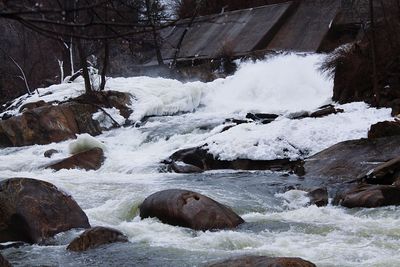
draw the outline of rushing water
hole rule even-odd
[[[53,172],[42,168],[52,161],[68,156],[68,141],[47,145],[0,149],[0,180],[12,177],[29,177],[49,181],[73,196],[88,215],[91,225],[103,225],[119,229],[128,236],[130,242],[108,245],[82,253],[68,252],[65,246],[82,231],[72,230],[58,235],[45,246],[29,245],[0,251],[14,266],[199,266],[236,255],[247,254],[302,257],[320,266],[400,266],[400,243],[399,208],[352,209],[330,206],[320,208],[307,205],[308,200],[303,190],[287,190],[318,181],[307,181],[284,173],[263,171],[244,172],[232,171],[216,171],[199,174],[177,174],[161,172],[161,161],[178,149],[206,144],[213,153],[227,159],[241,157],[263,159],[300,156],[300,152],[310,155],[343,140],[365,137],[370,124],[390,118],[390,110],[368,108],[363,102],[340,106],[346,112],[319,119],[288,120],[289,113],[314,109],[329,102],[332,91],[332,83],[317,72],[314,65],[321,57],[313,55],[303,56],[288,55],[267,61],[244,64],[234,76],[208,84],[197,82],[184,84],[177,81],[144,77],[111,79],[108,84],[110,89],[130,91],[134,96],[132,120],[138,120],[147,115],[155,115],[140,127],[127,127],[106,132],[96,138],[107,146],[105,163],[98,171],[64,170]],[[203,232],[162,224],[156,219],[139,220],[137,207],[150,193],[169,188],[179,188],[197,191],[233,208],[247,222],[234,230]],[[220,134],[225,118],[242,118],[249,112],[274,112],[282,115],[274,122],[266,125],[254,124],[240,125]],[[53,94],[47,97],[62,97],[79,93],[83,84],[52,86]],[[42,153],[51,148],[60,150],[52,159],[45,158]]]

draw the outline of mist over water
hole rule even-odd
[[[72,195],[88,216],[92,226],[103,225],[119,229],[129,237],[129,243],[109,245],[83,253],[66,252],[65,247],[82,230],[74,230],[57,235],[48,246],[27,246],[3,250],[2,254],[17,266],[203,266],[207,263],[237,255],[248,254],[301,257],[320,266],[399,266],[400,217],[398,207],[390,207],[371,209],[348,209],[330,206],[319,208],[307,205],[308,200],[303,190],[286,191],[288,187],[303,183],[298,177],[278,172],[260,171],[215,171],[198,174],[162,173],[160,162],[179,149],[207,144],[213,154],[224,159],[246,158],[269,159],[288,157],[295,159],[307,155],[311,155],[340,141],[366,137],[370,124],[390,119],[390,110],[369,108],[365,103],[354,103],[338,106],[346,112],[316,119],[289,120],[288,113],[310,111],[330,102],[333,83],[317,71],[317,63],[324,58],[320,55],[298,55],[290,54],[263,61],[243,63],[235,75],[208,83],[197,82],[185,83],[170,79],[142,77],[109,79],[107,86],[111,90],[127,91],[132,94],[133,121],[139,121],[145,116],[152,116],[140,127],[127,127],[106,132],[95,138],[106,146],[106,161],[98,171],[66,170],[55,172],[42,168],[53,161],[69,156],[69,146],[72,140],[58,143],[0,150],[0,180],[15,177],[29,177],[48,181]],[[147,196],[157,191],[170,188],[179,188],[197,191],[233,208],[247,222],[235,230],[204,232],[162,224],[156,219],[139,220],[138,207]],[[275,113],[281,116],[269,124],[242,124],[221,133],[226,118],[243,119],[247,112]],[[45,101],[80,94],[83,90],[82,81],[71,84],[56,85],[46,89],[54,93],[43,97]],[[42,154],[49,149],[60,150],[50,160]]]

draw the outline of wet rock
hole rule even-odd
[[[243,256],[236,258],[229,259],[221,262],[212,264],[207,267],[316,267],[316,265],[308,261],[304,260],[300,258],[280,257],[257,256],[253,256],[249,255],[250,256]]]
[[[11,267],[11,265],[0,253],[0,267]]]
[[[50,104],[42,100],[40,100],[40,101],[28,103],[25,104],[20,107],[19,112],[23,112],[25,111],[34,109],[39,107],[46,106],[50,106]]]
[[[52,156],[53,155],[57,153],[59,153],[59,151],[54,149],[50,149],[44,152],[44,157],[51,158]]]
[[[209,170],[226,169],[245,170],[270,170],[279,171],[284,170],[291,171],[297,173],[302,173],[302,164],[303,164],[301,160],[293,161],[289,159],[263,160],[240,159],[232,160],[233,161],[221,160],[210,154],[204,146],[200,147],[191,148],[180,150],[171,155],[169,159],[165,162],[172,164],[175,162],[182,162],[189,165],[195,166],[200,169],[204,171]],[[169,169],[173,169],[172,167]]]
[[[327,188],[321,187],[322,188],[317,188],[307,193],[307,195],[310,199],[310,204],[312,205],[314,204],[319,207],[326,206],[328,203],[328,193]]]
[[[204,171],[198,167],[193,165],[187,164],[180,162],[176,162],[174,161],[169,165],[172,171],[176,172],[177,173],[200,173]]]
[[[57,189],[54,185],[43,181],[26,178],[12,178],[0,182],[0,242],[17,241],[21,241],[29,243],[41,243],[47,238],[51,237],[58,233],[69,230],[73,228],[86,228],[90,227],[87,216],[78,205],[71,197]]]
[[[100,148],[94,148],[87,151],[82,152],[52,164],[46,167],[58,171],[62,169],[75,169],[96,170],[100,168],[105,159],[103,150]]]
[[[341,113],[345,111],[342,109],[337,109],[333,106],[332,105],[328,105],[324,107],[322,107],[316,111],[310,113],[309,117],[314,118],[318,118],[326,116],[333,114]]]
[[[368,172],[364,178],[367,183],[372,184],[382,184],[389,185],[398,182],[400,179],[400,157],[397,157],[384,163],[379,165],[370,171]]]
[[[0,147],[20,146],[24,146],[36,144],[48,144],[74,138],[77,133],[89,133],[93,135],[101,134],[100,124],[92,119],[92,114],[98,110],[90,105],[71,103],[67,103],[56,106],[45,106],[26,111],[22,114],[0,122]]]
[[[329,184],[336,183],[348,182],[360,177],[362,177],[372,169],[376,167],[378,163],[386,162],[400,155],[400,136],[392,136],[383,138],[351,140],[339,143],[324,150],[305,160],[304,166],[306,177],[317,177]]]
[[[371,126],[371,127],[368,133],[368,138],[377,138],[393,136],[400,135],[400,122],[398,121],[382,121],[384,122],[379,122]]]
[[[101,246],[101,245],[119,242],[128,242],[128,238],[121,232],[115,229],[110,228],[106,227],[94,227],[83,232],[80,236],[76,238],[68,245],[67,250],[78,252],[83,251]]]
[[[171,189],[155,193],[146,198],[140,206],[140,216],[142,219],[150,217],[155,217],[165,223],[177,226],[187,227],[196,230],[228,229],[237,227],[237,226],[245,221],[235,213],[228,207],[221,204],[205,196],[195,192],[177,189]]]
[[[280,116],[276,114],[258,113],[247,113],[246,116],[246,118],[256,121],[267,121],[271,122],[275,120],[275,119]]]
[[[389,185],[376,185],[362,184],[354,186],[347,190],[338,194],[335,198],[334,204],[339,204],[345,207],[350,208],[361,207],[370,208],[386,206],[391,205],[400,205],[400,188],[395,186]]]

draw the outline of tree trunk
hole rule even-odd
[[[79,57],[82,70],[82,75],[84,79],[85,87],[85,93],[88,94],[92,93],[92,88],[89,75],[88,66],[86,56],[82,47],[81,40],[77,39],[76,40],[76,41]]]

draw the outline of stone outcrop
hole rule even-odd
[[[0,147],[23,146],[37,144],[48,144],[74,138],[76,133],[88,133],[92,135],[97,135],[101,133],[98,123],[92,119],[92,114],[98,109],[90,105],[74,103],[67,103],[57,106],[45,106],[25,111],[21,115],[10,118],[4,121],[0,121]]]
[[[228,207],[217,202],[212,199],[198,193],[190,191],[177,189],[171,189],[155,193],[146,198],[140,206],[140,216],[142,219],[150,217],[155,217],[164,223],[165,223],[177,226],[187,227],[196,230],[228,229],[236,227],[245,221]]]
[[[304,166],[305,172],[305,177],[319,177],[327,184],[347,182],[360,178],[366,175],[370,170],[375,168],[377,162],[383,163],[398,157],[400,154],[400,136],[392,136],[383,138],[353,140],[342,142],[334,145],[316,154],[305,160]]]
[[[218,159],[208,152],[204,146],[202,147],[197,147],[179,150],[171,155],[169,159],[163,162],[169,165],[169,169],[174,170],[174,164],[179,164],[180,161],[186,164],[187,169],[191,171],[195,169],[196,172],[200,170],[204,171],[211,170],[224,169],[247,170],[273,170],[277,171],[286,170],[301,174],[302,172],[302,161],[292,161],[288,159],[264,160],[238,159],[230,161]],[[194,166],[193,168],[188,168],[188,164]],[[184,172],[181,168],[178,172]]]
[[[110,228],[106,227],[94,227],[84,231],[80,236],[76,238],[68,245],[67,250],[78,252],[80,251],[84,251],[98,247],[102,245],[107,244],[119,242],[128,242],[128,238],[121,232],[115,229]]]
[[[362,207],[369,208],[379,207],[391,205],[400,205],[400,187],[389,185],[377,185],[361,184],[353,187],[338,194],[335,198],[334,202],[348,208]]]
[[[52,164],[46,167],[54,170],[58,171],[62,169],[79,169],[92,170],[96,170],[100,168],[105,159],[103,150],[100,148],[94,148],[92,149],[78,153],[67,158]]]
[[[17,241],[21,241],[31,243],[40,243],[53,236],[58,233],[69,230],[73,228],[86,228],[90,227],[87,216],[73,199],[68,195],[59,190],[53,185],[47,182],[26,178],[11,178],[0,182],[0,242]]]
[[[253,256],[249,255],[250,256],[243,256],[236,258],[234,258],[223,261],[209,265],[207,267],[316,267],[316,265],[308,261],[304,260],[300,258],[280,257],[257,256]]]
[[[25,104],[20,107],[19,112],[23,112],[25,111],[34,109],[40,107],[46,106],[50,106],[50,104],[42,100],[40,100],[40,101],[28,103]]]

